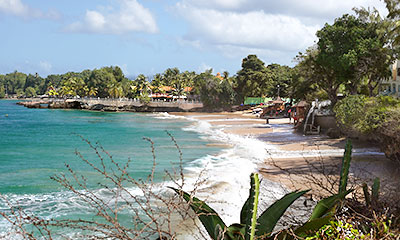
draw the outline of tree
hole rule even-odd
[[[34,88],[35,92],[35,94],[37,93],[42,94],[46,91],[44,91],[45,80],[36,73],[35,75],[30,74],[27,76],[24,88],[24,89],[26,93],[27,88],[30,87]]]
[[[291,71],[292,71],[290,67],[286,66],[282,66],[278,64],[271,64],[267,66],[267,68],[270,72],[269,76],[268,87],[267,95],[272,96],[289,97],[288,92],[289,94],[289,88],[291,84],[292,76]]]
[[[123,90],[121,82],[112,82],[107,86],[108,92],[110,96],[110,97],[114,98],[118,98],[123,96]]]
[[[374,91],[379,85],[382,80],[390,77],[391,73],[390,68],[390,64],[392,64],[396,58],[398,48],[394,47],[393,42],[392,34],[390,34],[391,30],[393,27],[393,22],[382,18],[376,9],[371,10],[363,8],[358,9],[354,9],[357,14],[359,19],[366,24],[365,32],[368,32],[368,41],[364,42],[366,50],[366,53],[361,56],[356,71],[357,77],[361,79],[365,79],[365,84],[367,87],[369,96],[374,96]]]
[[[379,15],[376,11],[371,13],[365,10],[356,10],[358,17],[346,14],[341,17],[336,19],[333,25],[326,24],[322,29],[317,32],[318,42],[316,46],[307,50],[306,54],[300,54],[297,58],[299,61],[299,69],[305,78],[316,84],[319,88],[324,90],[327,94],[333,105],[337,102],[337,94],[340,88],[350,94],[357,94],[361,92],[363,86],[368,86],[371,95],[381,79],[387,77],[390,63],[394,60],[394,51],[390,46],[390,39],[385,32],[389,24],[381,19]]]
[[[108,72],[105,68],[100,68],[102,69],[97,69],[93,70],[88,80],[87,85],[89,89],[94,88],[92,89],[96,88],[98,89],[97,94],[98,97],[105,97],[109,96],[109,92],[107,91],[107,87],[114,82],[116,82],[115,75],[114,77],[113,73]]]
[[[6,81],[5,80],[5,76],[0,74],[0,98],[4,98],[6,94],[5,85]]]
[[[167,86],[171,86],[175,84],[181,80],[179,78],[180,72],[178,68],[167,68],[169,69],[165,70],[162,77],[163,77],[164,82]]]
[[[224,108],[228,109],[234,102],[236,95],[229,81],[224,79],[222,80],[216,77],[212,73],[212,68],[198,75],[195,79],[195,83],[196,83],[195,87],[198,91],[200,95],[201,100],[206,108],[213,109]]]
[[[318,64],[325,66],[335,72],[335,79],[331,80],[344,85],[351,94],[357,93],[357,88],[360,82],[356,77],[356,72],[359,61],[361,57],[367,54],[368,50],[366,47],[370,39],[369,32],[366,32],[368,25],[354,16],[346,14],[341,17],[336,19],[333,25],[326,24],[322,29],[317,32],[319,53],[316,59]]]
[[[61,96],[87,96],[89,91],[89,89],[82,78],[76,77],[70,77],[70,78],[63,80],[61,90],[60,88],[60,92]]]
[[[15,71],[12,73],[6,74],[5,77],[5,81],[6,87],[8,94],[16,94],[21,95],[21,91],[23,93],[26,80],[27,76],[26,74]]]
[[[0,84],[0,98],[4,98],[5,96],[5,87],[4,86]]]
[[[306,50],[306,54],[300,53],[296,58],[298,62],[297,68],[301,77],[310,85],[314,84],[320,89],[326,92],[328,97],[331,101],[333,106],[337,101],[337,93],[339,88],[342,83],[339,81],[335,81],[336,77],[336,73],[332,69],[327,66],[320,64],[317,59],[319,52],[317,45]]]
[[[153,76],[153,78],[150,83],[151,84],[152,92],[156,93],[160,93],[162,92],[161,88],[164,84],[162,75],[158,73]]]
[[[315,85],[312,80],[304,77],[299,66],[300,65],[298,65],[291,69],[291,81],[288,87],[287,94],[291,101],[296,100],[313,100],[318,97],[315,96],[316,93],[318,93],[317,89]]]
[[[271,74],[270,70],[266,68],[264,63],[255,55],[249,55],[243,59],[242,64],[242,69],[237,73],[236,82],[236,86],[235,86],[238,96],[238,100],[242,103],[245,97],[254,96],[264,96],[267,92],[269,84],[269,79],[270,81],[269,75]]]
[[[27,87],[25,90],[25,96],[28,97],[32,97],[36,96],[36,92],[35,88],[31,87]]]
[[[392,36],[395,45],[400,45],[400,26],[399,22],[400,18],[400,2],[397,0],[384,0],[384,1],[389,12],[389,13],[387,17],[392,20],[393,20],[394,25],[393,23],[390,33],[392,34]]]
[[[57,88],[61,87],[62,77],[61,75],[48,75],[45,79],[44,89],[42,89],[42,91],[46,91],[47,90],[51,87],[52,87],[54,91]]]

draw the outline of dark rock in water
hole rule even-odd
[[[99,110],[97,111],[102,110],[104,109],[104,105],[102,104],[94,104],[96,105],[92,105],[92,106],[88,108],[91,110]]]

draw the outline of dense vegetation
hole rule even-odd
[[[400,163],[400,128],[399,124],[400,120],[400,100],[389,96],[371,97],[367,97],[359,95],[350,96],[338,102],[334,109],[337,120],[343,130],[352,136],[360,137],[364,137],[371,140],[377,141],[382,150],[388,158],[392,159]]]

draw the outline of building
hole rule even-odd
[[[392,67],[391,66],[392,75],[390,78],[382,80],[379,87],[379,91],[381,95],[393,95],[399,97],[400,97],[400,61],[396,60]]]

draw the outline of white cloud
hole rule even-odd
[[[322,2],[318,0],[305,0],[301,1],[293,0],[205,0],[201,1],[195,0],[180,0],[175,6],[175,11],[189,23],[190,28],[180,41],[185,44],[189,44],[201,50],[210,48],[221,52],[226,56],[235,57],[239,54],[245,55],[250,53],[263,54],[264,58],[275,56],[280,59],[292,59],[300,51],[304,51],[307,47],[312,46],[317,39],[315,34],[326,22],[333,23],[334,19],[345,13],[352,13],[352,7],[363,7],[375,6],[381,13],[386,14],[383,2],[376,0],[327,0]]]
[[[19,16],[23,16],[29,13],[29,7],[21,2],[20,0],[0,0],[0,11],[10,14]]]
[[[25,18],[27,19],[32,18],[42,18],[55,19],[59,19],[61,16],[57,11],[53,10],[49,10],[48,12],[44,12],[40,10],[23,3],[21,0],[0,0],[0,12],[7,14]]]
[[[156,33],[158,29],[156,22],[151,12],[135,0],[119,0],[120,8],[117,12],[110,7],[103,7],[101,11],[87,10],[83,20],[73,23],[66,27],[66,31],[79,32],[101,33],[110,34],[120,34],[137,31],[141,32]]]
[[[52,64],[46,61],[40,61],[39,64],[39,68],[43,71],[41,72],[50,73],[52,69]]]
[[[375,0],[326,0],[322,2],[319,0],[304,0],[300,1],[294,0],[281,0],[277,1],[273,0],[205,0],[201,1],[195,0],[183,0],[180,2],[201,8],[223,10],[223,11],[230,10],[240,12],[258,11],[262,10],[267,13],[278,14],[287,14],[293,16],[301,16],[310,18],[327,19],[335,18],[345,13],[351,12],[352,8],[364,6],[364,7],[373,6],[377,7],[382,12],[386,12],[383,1]]]
[[[195,41],[202,40],[214,45],[222,45],[253,48],[272,48],[284,51],[291,51],[311,45],[315,39],[315,33],[320,26],[316,25],[307,26],[298,19],[293,17],[282,15],[267,14],[263,11],[253,11],[244,13],[228,11],[220,11],[201,8],[196,8],[188,5],[180,4],[178,6],[182,15],[188,20],[192,27],[186,38]]]

